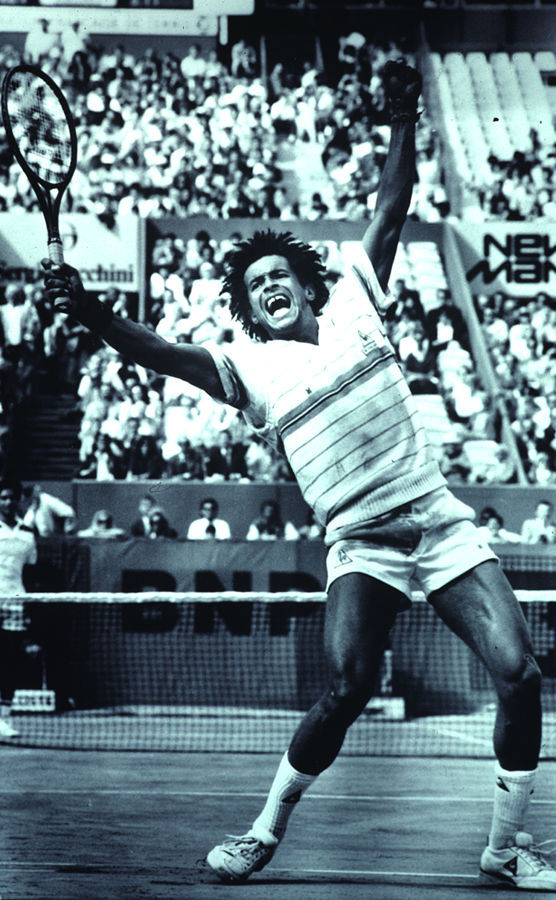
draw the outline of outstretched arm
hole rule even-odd
[[[402,60],[394,62],[388,61],[384,68],[385,88],[390,107],[391,131],[389,148],[378,191],[376,206],[372,221],[363,238],[363,246],[373,265],[382,288],[386,291],[399,238],[408,210],[415,178],[415,124],[417,120],[417,105],[422,83],[420,74]]]
[[[80,322],[99,336],[123,355],[141,365],[162,374],[180,378],[205,391],[217,400],[224,400],[224,391],[214,362],[210,353],[202,347],[188,344],[171,344],[149,329],[128,319],[113,315],[111,310],[95,298],[87,297],[77,270],[67,265],[61,267],[53,266],[49,260],[43,260],[45,286],[47,295],[54,306]]]

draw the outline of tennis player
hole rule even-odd
[[[391,111],[391,138],[373,217],[364,235],[360,254],[329,296],[321,260],[310,247],[287,234],[260,232],[238,245],[224,283],[232,311],[253,341],[225,348],[167,343],[142,325],[114,316],[96,299],[87,298],[76,270],[44,263],[46,289],[52,301],[66,293],[63,308],[129,358],[160,373],[180,377],[241,411],[256,434],[282,445],[306,500],[326,529],[328,575],[325,650],[330,673],[329,687],[305,716],[279,766],[264,808],[246,833],[216,846],[207,856],[208,865],[225,881],[241,881],[268,863],[284,835],[289,817],[306,788],[335,760],[347,730],[369,701],[391,625],[399,612],[409,607],[412,587],[419,587],[447,625],[473,649],[492,675],[499,702],[494,734],[496,762],[493,817],[488,844],[480,860],[483,878],[524,889],[556,890],[556,873],[524,828],[535,777],[541,738],[541,679],[524,616],[493,552],[477,533],[472,510],[449,493],[379,316],[398,241],[409,205],[415,170],[415,126],[421,83],[420,75],[402,60],[385,65],[385,83]]]

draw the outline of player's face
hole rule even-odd
[[[245,271],[244,278],[252,313],[252,321],[262,326],[271,338],[308,341],[315,342],[318,330],[315,316],[308,302],[316,297],[312,286],[303,286],[293,272],[287,259],[278,255],[269,255],[261,258],[250,265]]]

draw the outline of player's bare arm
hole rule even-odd
[[[162,374],[177,377],[205,391],[217,400],[224,400],[224,394],[221,382],[211,354],[200,346],[169,343],[147,327],[116,315],[96,298],[87,296],[77,270],[65,264],[61,267],[53,265],[48,259],[42,260],[46,292],[49,299],[58,310],[64,312],[98,334],[121,354],[141,365]]]
[[[371,261],[383,290],[387,287],[397,246],[410,203],[415,177],[415,125],[417,118],[417,106],[422,84],[421,75],[414,69],[401,60],[387,62],[384,69],[385,90],[390,107],[391,133],[389,148],[378,191],[376,206],[372,221],[363,238],[363,246]]]

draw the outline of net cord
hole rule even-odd
[[[66,603],[140,603],[162,602],[171,603],[189,602],[202,603],[236,602],[291,603],[326,603],[327,596],[325,592],[246,592],[230,591],[208,592],[163,592],[149,591],[136,593],[130,592],[70,592],[50,593],[36,592],[17,595],[0,595],[0,604],[16,600],[23,602]],[[515,594],[520,602],[540,602],[551,603],[556,602],[556,590],[516,590]],[[412,597],[414,602],[427,602],[423,593],[415,592]]]

